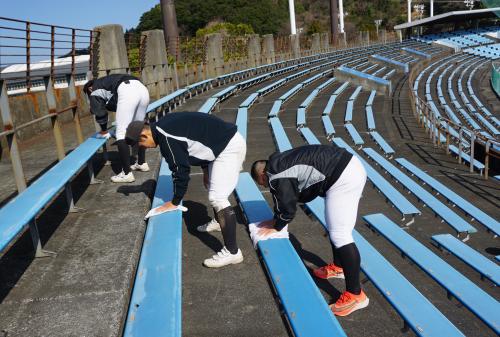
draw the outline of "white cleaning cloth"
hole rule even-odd
[[[154,216],[160,215],[160,214],[172,211],[181,210],[182,212],[186,212],[188,209],[185,207],[181,205],[179,205],[175,208],[166,210],[160,210],[158,209],[162,206],[159,206],[150,210],[146,215],[144,219],[146,220],[147,219]]]
[[[257,243],[262,240],[275,239],[289,239],[288,225],[287,225],[280,231],[267,235],[261,235],[257,232],[261,229],[260,225],[263,223],[261,222],[257,223],[253,223],[249,224],[249,229],[251,238],[253,242],[255,248],[257,247]]]

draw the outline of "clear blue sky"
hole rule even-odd
[[[160,3],[160,0],[54,0],[0,0],[0,16],[4,17],[55,25],[66,26],[84,29],[91,29],[96,26],[106,24],[121,24],[125,30],[134,27],[138,24],[141,15],[146,11]]]

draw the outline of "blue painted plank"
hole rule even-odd
[[[288,139],[281,123],[278,118],[270,118],[269,120],[276,143],[280,152],[283,152],[292,148],[292,146]]]
[[[247,129],[248,109],[246,108],[239,108],[237,114],[236,123],[238,130],[238,131],[243,137],[245,140],[247,137]]]
[[[323,115],[322,118],[322,120],[326,135],[329,137],[335,134],[335,130],[333,125],[328,115]]]
[[[369,130],[373,130],[376,128],[372,106],[367,106],[365,107],[367,123],[367,127]]]
[[[252,106],[259,96],[259,94],[257,93],[253,93],[247,97],[244,102],[241,103],[239,107],[242,108],[248,108]]]
[[[209,113],[213,110],[217,103],[218,103],[219,99],[214,97],[209,97],[205,102],[199,109],[198,111],[201,112],[205,113]]]
[[[419,336],[437,337],[448,336],[464,336],[433,304],[429,301],[393,266],[366,240],[355,230],[353,230],[353,237],[360,253],[361,259],[361,268],[363,272],[377,288],[386,299],[402,317],[411,329]],[[325,207],[323,198],[317,198],[305,205],[322,225],[327,229],[325,217]]]
[[[485,168],[484,164],[475,159],[473,161],[473,167],[480,171],[481,173],[484,168]],[[455,145],[451,144],[449,146],[450,151],[454,153],[454,154],[458,156],[459,154],[459,150]],[[462,151],[461,154],[462,159],[469,163],[470,163],[471,157],[470,159],[470,155]]]
[[[182,285],[181,281],[182,275],[181,267],[182,253],[182,217],[181,210],[162,214],[150,219],[147,227],[138,267],[126,322],[124,337],[160,336],[177,337],[182,336],[181,326],[182,322],[181,314],[182,308]],[[162,159],[158,181],[152,207],[156,207],[171,199],[173,195],[173,184],[171,174],[165,161]]]
[[[370,93],[370,95],[367,101],[366,106],[371,106],[373,103],[374,99],[376,95],[376,90],[372,90]]]
[[[106,140],[101,138],[96,138],[96,134],[86,140],[64,158],[31,184],[27,189],[22,192],[0,209],[0,251],[6,248],[9,244],[29,223],[45,206],[49,202],[54,198],[65,185],[79,170],[83,166],[90,160],[97,150],[105,144]]]
[[[233,94],[233,92],[237,90],[237,86],[236,85],[232,85],[228,87],[213,95],[212,97],[217,98],[221,100],[223,100],[232,94]]]
[[[432,177],[404,158],[397,158],[396,162],[429,186],[440,194],[486,227],[497,235],[500,235],[500,223],[496,220],[471,203],[454,192],[436,179]]]
[[[328,115],[332,112],[333,108],[333,107],[338,96],[334,94],[335,95],[330,96],[330,97],[324,110],[322,114],[324,115]]]
[[[377,163],[395,179],[401,183],[406,188],[444,220],[448,224],[458,233],[475,233],[477,230],[448,207],[416,182],[411,179],[395,166],[374,150],[370,148],[366,148],[362,150],[372,159]]]
[[[432,238],[439,246],[444,248],[463,261],[478,272],[483,276],[489,279],[497,285],[500,285],[500,267],[495,263],[453,236],[449,234],[432,235]]]
[[[299,106],[299,108],[303,108],[307,109],[308,107],[316,97],[319,93],[319,91],[320,90],[316,89],[312,91],[308,96]]]
[[[288,100],[289,99],[300,90],[303,86],[303,84],[301,83],[299,83],[280,97],[278,99],[284,102]]]
[[[306,125],[306,112],[305,108],[298,108],[296,118],[296,123],[297,127],[299,127],[305,125]]]
[[[344,125],[352,139],[355,145],[363,145],[364,143],[364,142],[360,135],[357,131],[355,127],[351,124],[346,124]]]
[[[300,132],[308,144],[314,145],[318,145],[322,144],[320,142],[315,136],[309,128],[305,127],[299,129],[300,131]]]
[[[344,141],[341,138],[337,137],[332,140],[338,146],[344,148],[354,155],[358,156],[358,157],[363,164],[367,173],[368,178],[396,208],[400,211],[403,216],[420,214],[420,211],[412,204],[380,174],[368,163],[361,157]]]
[[[353,114],[354,101],[350,100],[349,100],[346,105],[345,120],[344,118],[345,123],[350,123],[352,122]]]
[[[273,117],[277,117],[279,113],[281,108],[282,102],[281,100],[278,100],[274,102],[270,112],[269,113],[268,117],[270,118]]]
[[[362,89],[362,86],[358,86],[355,90],[351,95],[349,99],[350,100],[355,101],[360,93]]]
[[[186,88],[182,89],[180,89],[157,100],[148,105],[147,110],[148,112],[153,110],[171,101],[181,97],[186,93],[188,92],[187,86]],[[197,88],[194,86],[190,88]],[[210,81],[212,80],[208,80],[206,81]]]
[[[288,239],[272,239],[258,242],[258,248],[263,258],[267,270],[279,297],[285,313],[295,336],[313,336],[318,337],[347,336],[331,311],[303,263]],[[250,223],[271,219],[273,215],[272,211],[248,173],[241,173],[236,190],[239,201],[247,218]]]
[[[413,261],[424,271],[462,303],[498,334],[500,334],[500,303],[469,280],[426,247],[419,242],[382,214],[374,214],[363,217],[368,223]]]
[[[386,155],[391,155],[395,153],[394,149],[391,147],[379,133],[375,131],[371,131],[373,132],[370,132],[371,137],[373,138],[375,142],[379,145]]]

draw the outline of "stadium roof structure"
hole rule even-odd
[[[487,18],[500,17],[500,7],[472,10],[454,11],[445,13],[406,23],[394,26],[394,30],[400,30],[407,29],[420,26],[428,26],[436,24],[440,24],[473,19],[480,19]]]

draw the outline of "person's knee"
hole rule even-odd
[[[228,199],[222,199],[214,197],[210,195],[209,196],[209,200],[211,207],[213,207],[214,208],[216,212],[218,212],[226,208],[231,206],[231,205]]]
[[[349,244],[354,242],[352,234],[352,231],[330,231],[329,233],[330,239],[333,244],[336,248],[341,248],[341,247]]]

